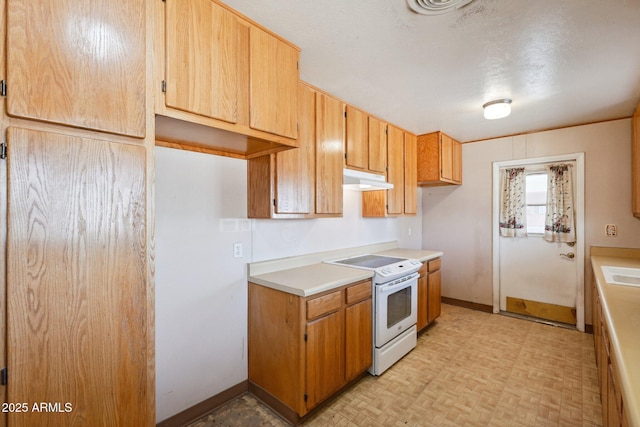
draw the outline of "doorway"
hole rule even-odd
[[[514,313],[542,320],[574,325],[579,331],[584,331],[584,152],[566,155],[498,162],[493,163],[493,313]],[[544,239],[544,213],[546,206],[546,166],[555,163],[570,164],[574,183],[573,190],[574,201],[575,243],[549,242]],[[505,168],[524,168],[526,190],[527,228],[521,237],[502,237],[499,230],[500,206],[500,173]]]

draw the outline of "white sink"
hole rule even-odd
[[[605,280],[610,284],[611,284],[640,287],[640,268],[629,268],[609,266],[602,266],[602,271],[605,277]]]

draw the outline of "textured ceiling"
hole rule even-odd
[[[353,105],[417,134],[441,130],[464,142],[631,116],[640,97],[640,0],[477,0],[462,8],[442,15],[426,16],[412,12],[404,0],[222,0],[233,8],[301,47],[301,78]],[[504,119],[490,121],[483,118],[482,104],[498,98],[512,98],[512,115]]]

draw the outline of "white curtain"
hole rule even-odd
[[[548,174],[547,205],[546,210],[545,233],[545,240],[552,242],[575,242],[574,208],[573,193],[572,164],[554,164],[547,166]]]
[[[522,167],[518,168],[501,169],[501,205],[499,223],[500,235],[504,237],[517,237],[526,236],[526,199],[525,176],[525,169]]]

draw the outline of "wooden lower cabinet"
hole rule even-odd
[[[418,280],[418,316],[417,327],[418,331],[422,330],[440,316],[441,312],[441,258],[437,258],[424,263],[422,268],[419,270],[420,276]]]
[[[372,281],[366,280],[306,298],[249,282],[249,390],[294,424],[300,422],[306,414],[366,371],[372,365]]]
[[[603,315],[602,301],[594,281],[593,288],[593,299],[592,306],[595,352],[600,390],[602,409],[603,425],[607,427],[626,427],[629,425],[626,417],[624,403],[621,392],[619,382],[619,373],[617,368],[614,350],[610,343],[610,335],[609,328]]]

